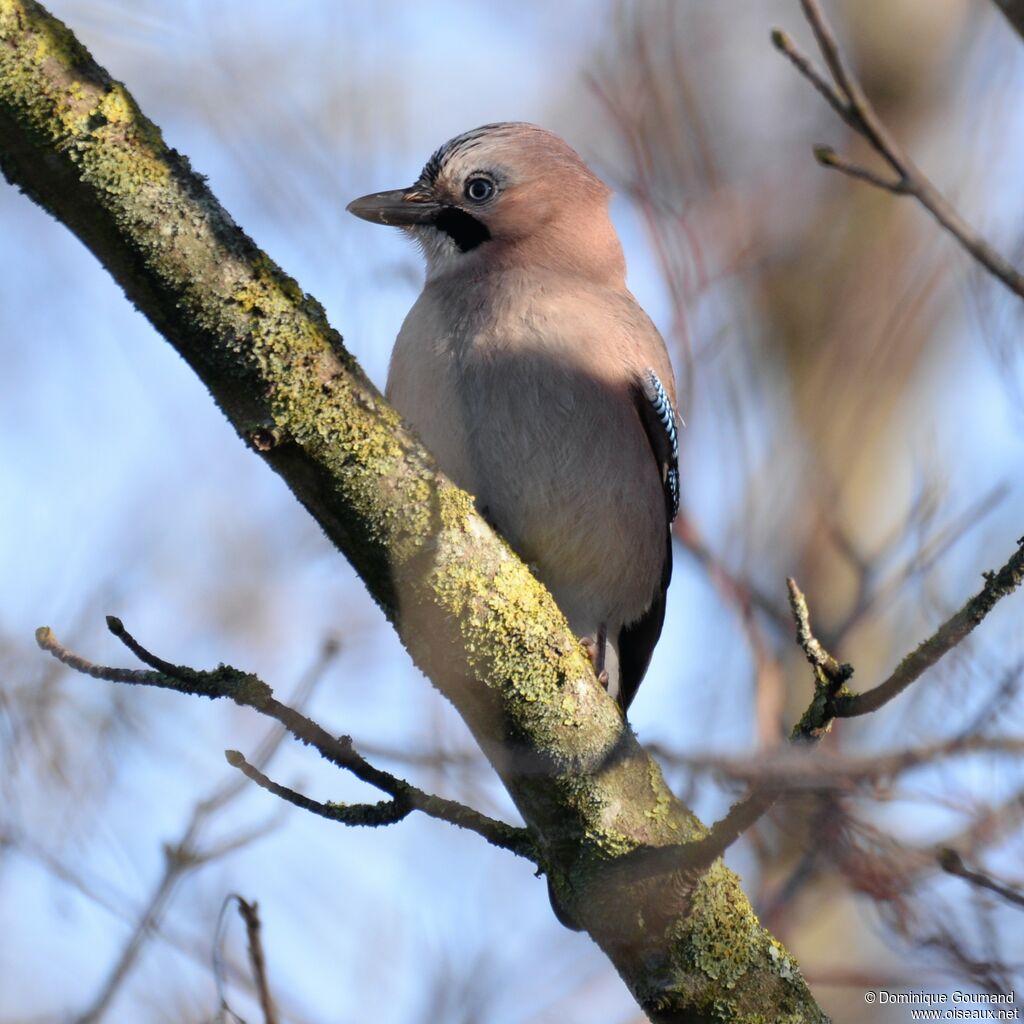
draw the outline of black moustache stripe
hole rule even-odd
[[[490,231],[483,222],[464,211],[455,207],[443,207],[434,220],[434,227],[450,236],[461,252],[468,252],[491,238]]]

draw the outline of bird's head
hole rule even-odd
[[[493,269],[523,266],[582,273],[590,277],[623,277],[624,267],[621,249],[608,215],[609,190],[562,139],[545,129],[527,123],[496,123],[461,134],[440,147],[427,162],[416,182],[408,188],[376,193],[352,201],[346,209],[364,220],[403,228],[421,244],[427,260],[428,278],[463,272],[478,273]]]

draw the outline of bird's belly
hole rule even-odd
[[[387,399],[417,433],[432,454],[439,468],[460,487],[476,495],[477,489],[468,444],[466,421],[451,355],[444,348],[397,344],[393,354],[386,390]]]
[[[468,451],[476,497],[490,519],[553,594],[577,632],[590,633],[603,623],[613,628],[635,620],[647,609],[661,579],[667,528],[660,479],[645,435],[625,389],[553,368],[529,381],[499,375],[483,387],[478,379],[468,389],[476,400],[462,403],[468,423]]]
[[[479,508],[551,591],[576,632],[592,635],[602,623],[612,631],[644,614],[658,588],[664,564],[667,526],[659,472],[625,383],[601,380],[565,359],[519,353],[506,359],[493,351],[484,359],[459,360],[443,347],[396,345],[387,391],[389,400],[419,434],[445,474],[476,497]]]

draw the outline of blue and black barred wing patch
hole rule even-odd
[[[636,379],[633,389],[634,402],[661,476],[668,525],[675,518],[679,507],[678,429],[680,423],[666,388],[653,370],[648,368]],[[672,549],[671,534],[667,529],[664,538],[665,550],[660,579],[656,582],[650,606],[636,621],[624,625],[618,636],[620,675],[619,699],[624,709],[628,708],[645,674],[655,645],[662,630],[666,605],[666,592],[672,575]]]
[[[679,420],[666,389],[653,369],[647,368],[637,386],[635,395],[637,407],[654,455],[657,460],[662,477],[669,523],[675,518],[679,509],[678,431]]]

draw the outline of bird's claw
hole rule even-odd
[[[580,637],[580,642],[587,654],[591,662],[599,683],[607,690],[609,683],[609,676],[607,670],[603,668],[601,664],[602,658],[602,653],[600,645],[592,638],[588,636]]]

